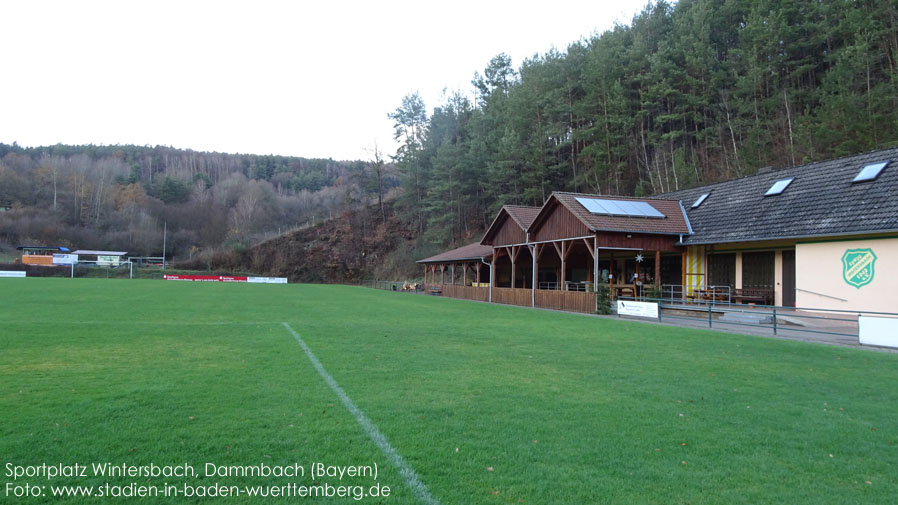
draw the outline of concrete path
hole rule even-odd
[[[600,317],[620,319],[637,322],[719,331],[740,334],[827,344],[887,352],[898,353],[898,349],[870,346],[859,344],[856,317],[842,314],[833,314],[829,317],[823,317],[818,313],[812,313],[805,311],[790,311],[783,313],[777,312],[777,327],[774,335],[773,324],[762,324],[758,325],[731,323],[719,320],[721,314],[712,310],[711,324],[709,328],[708,313],[706,308],[686,310],[677,310],[663,309],[660,320],[613,315]]]

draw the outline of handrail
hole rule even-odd
[[[796,287],[796,291],[800,291],[817,295],[837,300],[844,302],[848,302],[848,300],[834,296],[821,293]]]

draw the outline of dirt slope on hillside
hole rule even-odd
[[[397,249],[401,249],[416,238],[414,233],[401,224],[391,208],[387,208],[387,218],[385,222],[381,219],[378,209],[371,207],[363,210],[344,213],[338,217],[316,226],[288,233],[259,244],[239,253],[235,252],[217,256],[208,263],[187,262],[177,265],[182,268],[206,268],[253,272],[258,275],[288,277],[291,282],[342,283],[371,278],[381,269],[384,263]]]

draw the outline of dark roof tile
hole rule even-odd
[[[898,229],[898,147],[784,169],[775,170],[739,179],[658,195],[658,199],[678,199],[683,202],[695,233],[683,241],[688,244],[699,244],[798,238],[892,231]],[[875,181],[851,183],[863,166],[887,160],[892,160]],[[781,195],[763,196],[775,181],[791,177],[796,178]],[[696,210],[691,207],[696,198],[710,191],[710,195]]]
[[[485,246],[478,243],[473,243],[448,251],[439,254],[428,258],[416,261],[419,263],[443,263],[457,261],[467,261],[491,258],[493,251],[492,246]]]

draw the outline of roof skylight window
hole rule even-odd
[[[707,199],[710,194],[710,192],[702,194],[692,205],[691,208],[695,209],[696,208],[697,208]]]
[[[790,184],[794,180],[794,176],[793,178],[783,179],[776,181],[765,194],[764,196],[772,196],[781,194]]]
[[[852,182],[854,183],[872,181],[876,179],[883,170],[889,163],[890,161],[888,160],[883,162],[867,165],[859,172]]]

